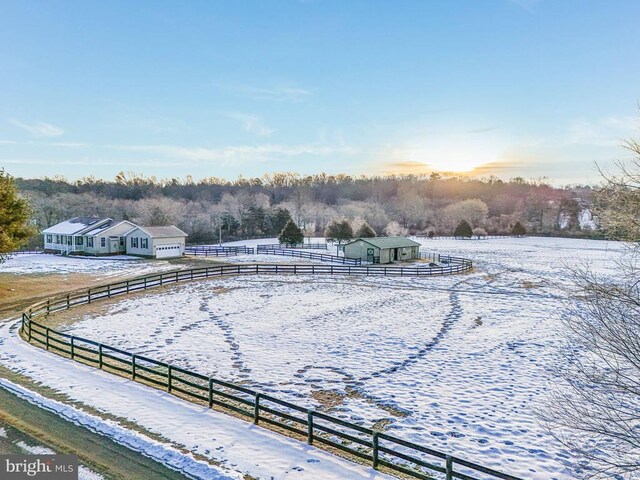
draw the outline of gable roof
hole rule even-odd
[[[69,235],[80,234],[89,229],[94,229],[107,222],[112,222],[112,219],[107,217],[75,217],[52,226],[42,231],[43,234],[56,234]]]
[[[375,237],[371,238],[359,238],[352,241],[344,245],[349,245],[359,241],[362,241],[380,249],[398,248],[402,248],[418,246],[422,245],[419,243],[404,237]]]
[[[84,235],[93,236],[100,234],[102,234],[107,231],[113,228],[122,224],[128,224],[132,227],[129,231],[134,229],[138,226],[127,220],[118,221],[110,220],[109,222],[102,224],[95,228],[84,233]],[[126,233],[122,235],[123,237]]]
[[[182,237],[186,237],[189,235],[184,232],[175,226],[172,225],[168,226],[161,226],[145,227],[139,226],[136,228],[146,233],[153,238],[159,238]],[[129,235],[135,229],[128,233]]]

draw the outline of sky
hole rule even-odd
[[[445,172],[476,176],[547,178],[556,185],[600,182],[597,165],[606,170],[629,156],[620,145],[622,139],[640,136],[640,41],[638,35],[640,1],[634,0],[322,0],[62,1],[0,0],[0,167],[12,175],[26,178],[62,175],[72,180],[86,176],[111,179],[121,170],[159,178],[256,177],[268,172],[331,173],[370,175]]]

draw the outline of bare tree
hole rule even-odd
[[[619,176],[606,178],[606,183],[598,193],[598,217],[611,237],[627,241],[630,248],[619,265],[619,273],[613,278],[595,274],[587,267],[573,270],[574,283],[570,298],[570,308],[563,321],[568,342],[564,357],[557,371],[560,380],[552,389],[546,408],[540,412],[551,434],[568,447],[581,465],[576,471],[576,475],[584,478],[613,478],[640,479],[640,264],[637,259],[640,252],[640,148],[637,141],[626,144],[636,156],[635,160],[622,168]]]

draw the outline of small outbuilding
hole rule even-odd
[[[177,227],[172,226],[166,226],[144,227],[138,226],[131,231],[127,233],[126,254],[135,255],[158,259],[180,257],[184,254],[185,240],[188,235]]]
[[[344,257],[358,259],[371,263],[390,263],[396,261],[409,261],[419,259],[420,255],[419,253],[420,243],[414,241],[404,237],[376,237],[372,238],[358,238],[344,245]]]

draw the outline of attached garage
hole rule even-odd
[[[161,259],[181,257],[184,253],[185,241],[187,234],[175,226],[160,226],[156,227],[138,227],[128,233],[126,239],[126,250],[127,254]]]
[[[165,245],[155,246],[155,258],[159,259],[164,258],[169,258],[178,257],[182,255],[183,247],[179,244],[174,244],[172,245]]]

